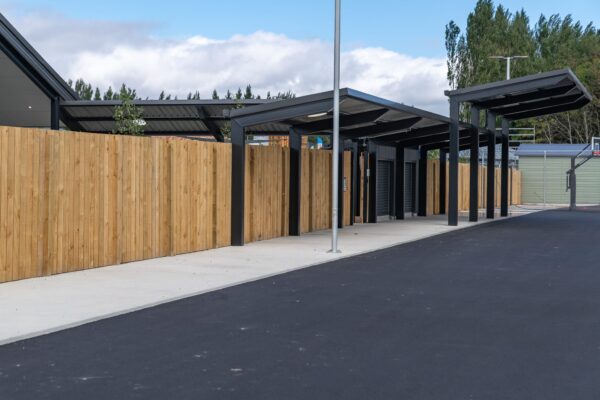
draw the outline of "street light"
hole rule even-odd
[[[332,163],[332,238],[331,253],[339,253],[338,246],[338,194],[339,178],[338,174],[339,168],[339,110],[340,68],[340,30],[341,20],[340,16],[341,8],[341,0],[335,0],[335,28],[334,51],[334,86],[333,101],[334,105],[333,110],[333,128]]]
[[[514,59],[525,59],[529,57],[527,56],[491,56],[488,58],[493,59],[499,59],[506,60],[506,79],[509,80],[511,79],[511,60]]]

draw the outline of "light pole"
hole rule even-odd
[[[488,58],[493,59],[499,59],[506,60],[506,80],[510,80],[511,78],[511,60],[516,59],[525,59],[529,57],[527,56],[491,56]]]
[[[340,66],[340,50],[341,0],[335,0],[335,27],[334,50],[334,84],[333,101],[334,105],[333,109],[332,162],[332,238],[331,253],[339,253],[338,246],[338,195],[339,177],[338,173],[339,169],[339,112]]]

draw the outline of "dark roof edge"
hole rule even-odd
[[[533,74],[520,77],[508,80],[497,81],[480,85],[476,85],[464,88],[444,91],[444,94],[449,97],[471,93],[506,86],[543,79],[558,77],[562,75],[567,75],[590,101],[592,96],[584,85],[580,81],[570,68],[562,69]]]
[[[450,119],[448,117],[418,108],[389,100],[353,89],[349,88],[346,90],[348,96],[356,98],[379,105],[393,109],[406,112],[411,113],[417,116],[423,117],[428,119],[437,120],[444,123],[450,123]]]
[[[185,99],[177,100],[143,100],[134,100],[133,103],[140,106],[177,106],[186,105],[195,106],[193,105],[202,106],[220,105],[227,106],[234,106],[238,104],[247,105],[252,105],[252,106],[275,102],[278,100],[254,99],[247,99],[240,102],[237,100],[220,99],[216,100],[211,99],[189,100]],[[61,102],[61,106],[70,107],[105,106],[116,106],[122,104],[122,100],[69,100]]]
[[[379,106],[409,113],[414,115],[433,120],[437,120],[442,123],[450,123],[450,119],[444,116],[382,98],[349,88],[344,88],[340,90],[340,98],[347,97],[359,99]],[[236,109],[231,111],[230,117],[234,118],[271,111],[283,108],[290,108],[299,105],[326,100],[333,99],[333,91],[326,91],[324,92],[302,96],[287,100],[283,100],[279,102],[264,104],[245,109]]]
[[[5,17],[1,12],[0,14],[0,34],[9,44],[29,65],[40,77],[44,78],[47,84],[64,100],[75,100],[80,99],[74,91],[64,80],[43,58],[29,43]]]

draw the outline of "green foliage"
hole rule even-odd
[[[109,87],[105,93],[103,97],[103,100],[112,100],[115,94],[114,93],[112,89],[113,88],[109,86]]]
[[[86,83],[83,79],[78,79],[73,86],[73,83],[70,79],[69,83],[77,94],[82,100],[92,100],[93,95],[94,93],[93,89],[91,85]]]
[[[111,85],[102,95],[98,86],[94,89],[91,84],[87,83],[81,78],[76,81],[69,80],[68,83],[79,96],[82,100],[92,100],[96,101],[103,100],[123,100],[127,99],[134,100],[139,98],[135,89],[129,87],[123,83],[118,92],[114,91]],[[248,84],[243,93],[240,87],[234,95],[229,89],[224,98],[228,100],[239,100],[262,99],[261,95],[255,95],[252,90],[252,86]],[[267,92],[266,99],[284,100],[296,97],[295,93],[289,90],[285,92],[278,92],[276,96],[272,96],[270,91]],[[158,96],[158,100],[176,100],[179,98],[166,93],[163,89]],[[197,89],[196,91],[187,93],[187,100],[200,100],[200,93]],[[215,100],[221,99],[216,89],[212,93],[212,99]]]
[[[128,100],[135,100],[137,96],[136,90],[134,89],[129,88],[123,83],[121,87],[118,95],[118,99],[123,101]]]
[[[452,21],[447,24],[445,33],[448,71],[447,78],[451,88],[461,88],[505,79],[505,63],[489,56],[502,56],[525,55],[530,58],[514,60],[511,65],[511,78],[557,69],[571,68],[574,72],[589,89],[594,96],[594,102],[580,110],[518,122],[516,126],[534,126],[542,135],[542,142],[589,142],[592,136],[600,136],[600,103],[597,99],[600,95],[600,31],[591,24],[584,26],[569,15],[562,18],[558,15],[541,16],[532,28],[525,10],[520,10],[513,14],[500,4],[496,7],[493,0],[479,0],[474,9],[468,16],[466,30],[462,35],[458,26]],[[467,110],[463,110],[464,117]]]
[[[231,140],[231,123],[228,121],[221,127],[220,132],[223,136],[226,142],[230,142]],[[239,109],[244,108],[243,100],[239,99],[237,99],[234,108]]]
[[[254,95],[253,95],[251,86],[249,83],[246,87],[245,92],[243,98],[246,99],[254,99]]]
[[[143,110],[141,107],[137,107],[133,102],[133,98],[124,97],[121,104],[115,107],[113,117],[115,121],[115,127],[114,134],[133,135],[143,135],[145,122],[143,119]]]
[[[187,100],[200,100],[200,93],[197,89],[194,93],[190,92],[188,93]]]
[[[273,99],[280,100],[292,99],[296,97],[296,94],[289,90],[285,92],[278,92],[278,94]]]

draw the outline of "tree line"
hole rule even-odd
[[[102,93],[98,87],[95,87],[80,78],[75,81],[69,79],[68,83],[82,100],[98,101],[107,100],[143,100],[138,95],[136,90],[127,86],[124,82],[118,90],[114,90],[110,85],[107,90]],[[222,98],[226,100],[262,99],[261,94],[255,95],[253,92],[252,87],[249,83],[243,92],[240,87],[235,93],[228,90]],[[282,100],[296,98],[295,92],[289,91],[279,92],[273,96],[269,90],[264,98],[268,100]],[[163,89],[156,100],[178,100],[178,96],[166,93]],[[200,92],[197,90],[193,92],[191,90],[186,97],[187,100],[201,100]],[[222,99],[215,88],[210,96],[214,100]],[[145,100],[151,100],[147,96]]]
[[[496,6],[492,0],[479,0],[468,18],[464,34],[455,22],[451,21],[446,25],[445,40],[447,55],[447,79],[452,89],[461,88],[505,79],[505,63],[489,57],[494,56],[504,56],[523,55],[529,58],[514,60],[511,66],[511,78],[558,69],[570,67],[594,97],[592,103],[579,110],[517,122],[515,127],[535,127],[538,134],[538,141],[549,143],[589,143],[592,136],[600,136],[600,31],[590,23],[586,25],[574,20],[570,14],[564,17],[556,14],[548,17],[541,15],[532,27],[525,9],[513,13],[500,4]]]

